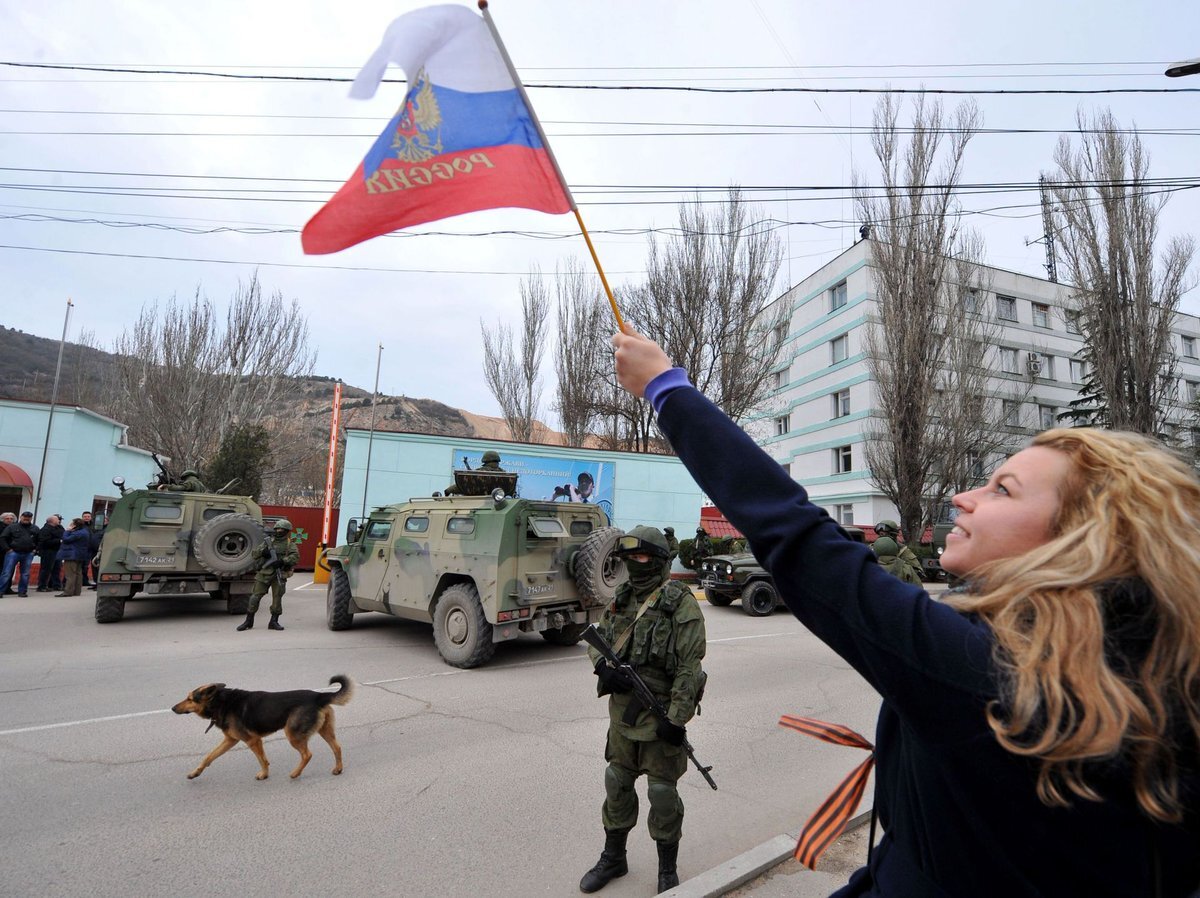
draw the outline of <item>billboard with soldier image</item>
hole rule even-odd
[[[525,454],[501,453],[499,468],[505,472],[518,474],[517,493],[520,497],[534,500],[580,502],[598,505],[612,520],[615,479],[615,465],[610,462],[557,458]],[[483,467],[484,455],[498,450],[465,449],[456,447],[452,451],[451,470],[474,470]]]

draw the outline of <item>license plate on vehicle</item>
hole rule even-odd
[[[169,556],[160,556],[138,555],[136,562],[138,566],[157,565],[173,565],[174,559]]]

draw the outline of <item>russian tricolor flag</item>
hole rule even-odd
[[[393,230],[469,212],[492,208],[519,207],[557,214],[573,210],[573,203],[497,42],[483,18],[465,7],[445,5],[419,9],[398,18],[389,27],[380,46],[360,72],[351,90],[351,97],[373,97],[390,61],[404,69],[409,87],[403,103],[353,175],[302,230],[302,247],[306,254],[332,253]]]

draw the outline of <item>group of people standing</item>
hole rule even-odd
[[[3,596],[13,594],[13,581],[15,576],[17,597],[27,597],[34,557],[38,558],[38,576],[35,592],[59,591],[56,596],[80,595],[84,587],[95,588],[95,578],[88,575],[92,560],[99,551],[102,533],[92,528],[92,512],[85,512],[64,526],[58,514],[49,515],[41,528],[33,524],[33,512],[25,511],[18,517],[10,512],[0,515],[0,552],[3,556],[3,565],[0,569],[0,584]]]

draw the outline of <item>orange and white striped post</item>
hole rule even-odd
[[[314,574],[314,583],[328,582],[329,568],[324,562],[325,550],[330,545],[331,531],[331,521],[338,439],[340,423],[340,410],[342,391],[342,384],[339,380],[335,386],[333,404],[325,486],[321,542],[318,546]]]

